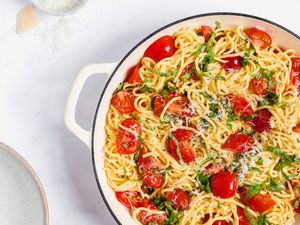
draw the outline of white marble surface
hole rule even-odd
[[[158,0],[147,1],[135,0],[120,1],[114,0],[91,0],[80,12],[61,21],[69,25],[63,28],[68,31],[67,36],[63,36],[63,45],[57,46],[57,39],[52,39],[54,30],[52,23],[56,23],[59,18],[39,14],[41,21],[39,28],[29,33],[20,36],[15,34],[15,19],[17,11],[29,2],[25,0],[0,0],[0,141],[6,143],[23,155],[37,172],[44,186],[48,199],[50,214],[50,224],[56,225],[99,224],[116,224],[104,205],[97,188],[92,169],[90,156],[88,148],[66,130],[63,120],[64,109],[68,92],[73,80],[81,67],[92,62],[110,62],[119,60],[141,39],[158,28],[177,19],[196,14],[217,11],[232,11],[252,14],[270,19],[300,34],[300,27],[295,18],[299,18],[300,1],[296,0],[282,1],[270,1],[254,0],[250,1],[232,0],[186,0],[182,1],[166,0],[162,1]],[[90,126],[96,102],[107,78],[103,77],[89,82],[83,94],[78,112],[78,119],[86,128]]]

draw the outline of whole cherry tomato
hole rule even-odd
[[[152,59],[157,62],[165,58],[172,56],[175,52],[176,49],[174,45],[174,38],[171,36],[167,35],[158,39],[149,46],[146,50],[144,54],[144,57],[148,57]]]

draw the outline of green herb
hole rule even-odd
[[[216,76],[212,78],[215,80],[225,80],[225,77],[223,76]]]
[[[254,113],[253,115],[244,117],[242,116],[240,116],[240,119],[244,121],[249,121],[253,119],[253,117],[254,119],[256,115]]]
[[[162,77],[174,76],[176,75],[178,71],[177,69],[171,72],[166,73],[162,72],[160,72],[156,71],[151,68],[148,67],[147,70],[151,73],[158,75]]]
[[[242,66],[244,67],[248,65],[250,56],[255,52],[255,50],[252,44],[250,47],[250,48],[247,49],[244,55],[242,62]]]
[[[250,130],[244,130],[242,133],[246,135],[253,135],[254,131],[252,129]]]
[[[196,178],[196,180],[198,184],[198,186],[201,191],[205,191],[205,192],[209,193],[211,192],[210,185],[209,176],[206,175],[200,172],[198,172]]]
[[[220,29],[221,27],[221,23],[217,21],[215,23],[215,29]]]
[[[178,225],[179,221],[180,216],[181,218],[182,212],[183,211],[178,211],[173,208],[172,206],[172,202],[168,200],[162,199],[158,200],[155,200],[155,204],[158,205],[158,209],[166,212],[168,218],[164,223],[164,225]]]
[[[201,121],[200,126],[205,129],[209,128],[211,125],[207,120],[203,118],[202,120],[201,118]]]
[[[218,199],[217,204],[218,209],[222,209],[221,203]]]
[[[122,83],[120,83],[114,92],[114,94],[117,93],[123,89],[124,85],[123,81]]]
[[[207,71],[203,72],[201,72],[197,70],[195,70],[195,72],[196,76],[201,77],[208,77],[212,78],[212,73]]]
[[[208,42],[207,43],[207,53],[204,58],[201,64],[203,71],[206,72],[208,71],[208,65],[213,62],[215,61],[214,58],[214,52],[212,50],[214,40],[216,36],[216,34],[214,31],[211,35],[211,36]]]
[[[209,99],[207,100],[212,101],[215,99],[205,91],[204,92],[200,92],[200,94],[204,96],[204,98]]]
[[[153,80],[153,78],[145,78],[143,81],[143,83],[151,83]]]
[[[133,158],[135,162],[139,162],[138,161],[140,154],[141,148],[143,141],[143,139],[140,135],[138,136],[139,140],[139,144],[138,145],[137,152],[135,153]]]
[[[201,43],[199,47],[191,54],[194,55],[199,55],[201,53],[205,52],[206,48],[206,43]]]
[[[287,155],[286,153],[281,151],[278,147],[268,147],[268,149],[267,150],[271,152],[277,156],[281,158],[281,160],[279,164],[278,165],[279,170],[281,170],[282,171],[284,167],[289,166],[291,166],[291,164],[294,160],[295,157]]]
[[[264,162],[262,157],[259,157],[258,162],[257,160],[257,164],[262,165],[263,165]]]
[[[262,189],[262,185],[260,184],[256,185],[254,185],[249,187],[247,191],[247,198],[249,199],[255,196],[256,196],[260,193]]]
[[[247,219],[251,224],[252,225],[257,225],[256,221],[250,216],[248,211],[248,207],[246,207],[245,206],[244,211],[245,216]]]
[[[260,174],[262,174],[262,172],[259,168],[255,167],[250,167],[249,169],[252,171],[256,171]]]
[[[282,103],[278,103],[275,105],[279,108],[283,108],[287,106],[290,106],[297,103],[295,102],[280,102]]]
[[[235,118],[235,114],[234,113],[230,113],[229,112],[228,117],[226,121],[226,126],[227,128],[232,129],[232,122],[233,122]]]
[[[187,73],[183,76],[180,78],[182,82],[183,81],[185,84],[185,81],[186,83],[191,76],[191,73],[189,72]]]
[[[174,142],[176,146],[176,151],[179,158],[179,161],[181,165],[185,165],[185,164],[182,157],[181,152],[179,145],[179,143],[175,136],[170,132],[169,131],[169,136]]]
[[[149,122],[146,121],[141,119],[141,118],[134,114],[133,113],[133,117],[139,122],[145,125],[146,128],[152,131],[156,130],[155,129],[155,128],[150,125]]]
[[[268,191],[275,192],[281,192],[283,189],[283,187],[279,187],[283,184],[280,182],[281,183],[277,183],[275,179],[273,178],[268,179],[270,180],[270,184],[266,186],[266,188]]]
[[[269,223],[265,215],[261,216],[260,217],[259,215],[258,220],[256,224],[259,225],[268,225]]]
[[[299,206],[300,202],[300,198],[298,198],[294,203],[294,207],[296,210]]]
[[[160,94],[161,94],[161,95],[165,100],[168,96],[168,90],[167,89],[163,89]]]
[[[273,92],[268,92],[265,98],[263,98],[265,99],[259,102],[258,103],[259,106],[269,105],[273,106],[274,105],[278,102],[278,96]]]
[[[153,88],[149,87],[145,84],[140,90],[141,93],[144,93],[149,91],[150,90],[155,90]]]
[[[152,98],[150,104],[150,109],[153,110],[154,106],[154,104],[156,96]]]

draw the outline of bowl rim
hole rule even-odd
[[[40,180],[38,176],[32,167],[26,160],[25,158],[16,151],[7,145],[1,142],[0,143],[0,148],[7,152],[21,164],[31,177],[36,185],[37,188],[42,202],[43,210],[44,221],[44,225],[48,225],[49,223],[49,211],[48,204],[46,196],[45,191]]]
[[[96,123],[101,103],[107,88],[109,86],[110,82],[118,70],[119,68],[132,52],[134,51],[147,40],[158,33],[172,26],[180,23],[186,21],[198,18],[212,16],[236,16],[253,19],[259,20],[268,23],[277,27],[285,31],[296,38],[300,41],[300,36],[287,28],[277,23],[267,19],[257,16],[248,14],[233,12],[214,12],[208,13],[198,14],[180,19],[172,22],[158,29],[150,34],[144,38],[133,47],[127,53],[117,65],[108,79],[104,87],[97,104],[93,120],[93,123],[91,133],[91,151],[93,167],[94,174],[97,184],[99,191],[106,206],[112,216],[118,225],[123,225],[119,220],[110,206],[102,189],[98,176],[96,165],[95,155],[94,142]]]

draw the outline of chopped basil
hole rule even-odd
[[[220,29],[221,27],[221,23],[217,21],[215,23],[215,29]]]
[[[170,201],[163,198],[158,199],[156,198],[153,200],[156,205],[157,205],[159,210],[165,211],[168,217],[168,219],[162,224],[167,225],[178,225],[179,221],[179,219],[181,216],[182,215],[182,211],[176,210],[172,207],[173,203]]]
[[[209,176],[206,175],[200,172],[198,172],[196,178],[196,182],[197,180],[198,188],[201,190],[199,191],[204,191],[208,193],[212,192],[211,191],[210,186]]]
[[[213,42],[216,36],[216,34],[217,33],[213,32],[208,42],[207,43],[207,53],[204,58],[201,64],[203,71],[206,72],[208,71],[208,65],[213,62],[215,61],[214,58],[214,54],[213,50],[212,52]]]
[[[155,129],[155,128],[150,125],[148,121],[143,120],[139,117],[137,115],[133,114],[133,117],[139,122],[145,125],[146,128],[152,131],[156,130]]]
[[[170,132],[169,131],[169,136],[174,142],[176,146],[176,151],[179,158],[179,161],[181,165],[185,165],[185,164],[182,157],[181,152],[179,145],[179,143],[175,136]]]
[[[235,114],[234,113],[230,113],[229,112],[228,117],[226,121],[226,126],[227,128],[232,129],[232,122],[233,122],[235,118]]]
[[[252,225],[257,225],[256,221],[250,216],[248,211],[248,207],[246,207],[245,206],[244,211],[245,216],[247,219],[251,224]]]
[[[151,83],[153,80],[153,78],[145,78],[143,81],[143,83]]]
[[[225,77],[221,76],[216,76],[212,78],[215,80],[225,80]]]
[[[191,54],[193,55],[197,55],[201,53],[205,52],[206,48],[206,43],[201,43],[199,47]]]
[[[271,152],[277,156],[281,158],[281,160],[278,165],[279,170],[281,170],[285,167],[287,166],[291,166],[291,165],[294,160],[295,156],[294,157],[292,156],[287,155],[286,153],[281,151],[278,147],[268,147],[268,149],[267,150]]]
[[[278,183],[276,181],[274,178],[270,178],[269,181],[270,181],[269,185],[266,185],[266,189],[269,191],[274,192],[280,192],[285,188],[279,186],[281,186],[281,185],[286,182],[286,179],[283,180],[283,183],[282,182],[282,181]]]
[[[259,157],[258,161],[257,162],[258,165],[263,165],[264,162],[262,157]]]
[[[268,92],[266,97],[261,101],[258,102],[259,107],[260,106],[269,105],[273,106],[274,105],[278,102],[278,97],[274,92],[270,91],[271,92]]]
[[[260,174],[262,174],[262,172],[259,168],[255,167],[250,167],[249,170],[251,171],[255,171],[259,173]]]
[[[259,195],[260,191],[261,193],[262,188],[262,184],[256,184],[258,185],[253,185],[248,188],[247,193],[247,198],[249,199],[255,196]]]
[[[154,104],[156,96],[152,98],[150,104],[150,109],[153,110],[154,106]]]
[[[244,67],[248,65],[250,56],[255,52],[255,50],[252,44],[250,47],[250,48],[247,49],[244,55],[242,62],[242,66]]]
[[[166,73],[162,72],[160,72],[156,71],[151,68],[148,67],[147,70],[151,73],[158,75],[162,77],[174,76],[176,75],[178,71],[177,69],[171,72]]]
[[[279,103],[276,103],[276,106],[279,108],[283,108],[287,106],[290,106],[297,103],[295,102],[283,102]]]
[[[203,118],[202,120],[201,118],[201,121],[200,126],[205,129],[209,128],[211,125],[207,120]]]
[[[119,92],[119,91],[123,90],[124,85],[123,81],[122,83],[120,83],[114,92],[114,94]]]
[[[204,98],[209,99],[207,100],[212,101],[215,99],[205,91],[204,92],[200,92],[200,94],[204,96]]]
[[[141,146],[143,142],[143,139],[140,135],[138,136],[139,140],[139,144],[138,145],[137,152],[135,153],[133,158],[135,162],[138,162],[139,156],[140,156]]]
[[[187,73],[183,76],[180,78],[182,82],[183,81],[185,84],[185,81],[186,83],[191,76],[191,73],[189,72]]]
[[[253,115],[244,117],[242,116],[238,117],[242,120],[245,121],[249,121],[253,119],[253,117],[254,119],[256,115],[254,113]]]
[[[298,198],[294,203],[294,207],[296,210],[299,206],[300,202],[300,198]]]
[[[161,94],[161,95],[165,100],[168,96],[168,90],[167,89],[163,89],[160,94]]]
[[[141,93],[144,93],[150,91],[148,90],[153,90],[153,88],[149,87],[145,84],[140,90]]]

